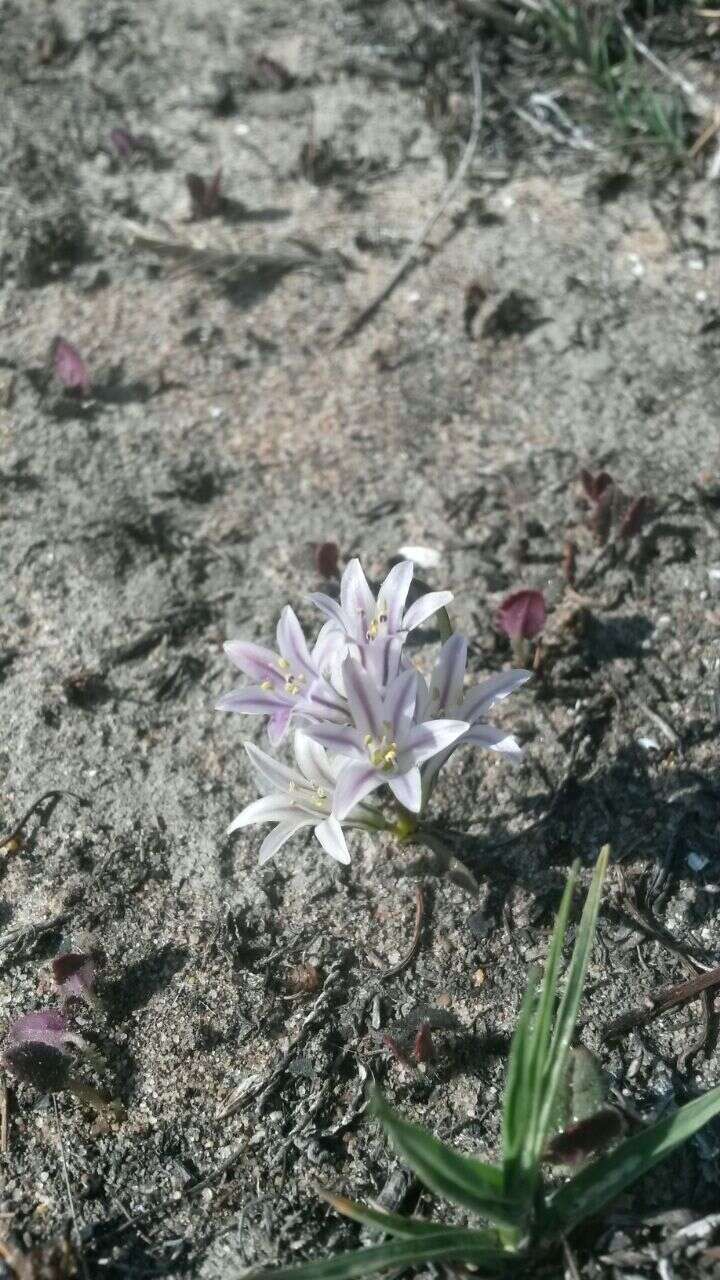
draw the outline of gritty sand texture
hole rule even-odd
[[[3,831],[47,788],[73,791],[30,821],[22,849],[0,852],[0,1024],[52,1000],[47,968],[61,941],[90,933],[105,951],[99,976],[105,1019],[77,1010],[72,1020],[106,1058],[91,1079],[123,1100],[128,1118],[118,1123],[59,1098],[69,1172],[90,1275],[232,1277],[251,1265],[319,1256],[366,1238],[316,1200],[315,1182],[411,1210],[419,1198],[364,1106],[366,1082],[375,1078],[398,1107],[470,1152],[495,1150],[508,1043],[530,963],[543,958],[568,864],[577,855],[588,869],[609,840],[629,883],[675,936],[717,958],[720,794],[715,710],[720,604],[707,573],[719,557],[718,310],[720,223],[718,188],[698,178],[612,164],[524,135],[491,87],[503,69],[496,35],[481,49],[487,92],[482,144],[461,197],[379,315],[344,347],[331,340],[383,283],[441,194],[471,124],[467,45],[442,4],[408,50],[409,5],[161,0],[150,3],[2,0],[0,172],[0,793]],[[423,578],[456,591],[453,621],[471,637],[471,671],[491,674],[512,660],[491,619],[501,597],[519,584],[543,588],[551,610],[544,675],[497,712],[527,747],[519,770],[488,754],[458,753],[436,792],[437,820],[470,833],[454,850],[479,880],[475,896],[392,842],[352,836],[353,866],[343,871],[302,842],[258,870],[259,831],[223,832],[253,793],[240,742],[262,739],[258,722],[213,713],[213,702],[234,683],[221,642],[238,635],[267,644],[286,601],[312,626],[308,593],[321,587],[311,548],[330,538],[378,579],[402,544],[430,545],[442,558]],[[686,970],[624,912],[620,881],[610,877],[583,1009],[582,1041],[599,1053],[611,1083],[645,1115],[719,1081],[717,1051],[681,1059],[702,1024],[698,1002],[610,1045],[601,1040],[603,1022]],[[677,1229],[716,1207],[720,1129],[711,1125],[574,1243],[582,1277],[653,1275],[712,1275],[712,1263]],[[8,1153],[0,1156],[0,1227],[24,1250],[56,1239],[69,1216],[52,1102],[24,1085],[12,1088]],[[650,494],[654,515],[623,557],[608,556],[574,593],[562,574],[563,543],[576,541],[580,580],[597,554],[577,476],[582,466],[611,471],[627,495]],[[455,125],[438,126],[425,109],[432,40],[457,40]],[[131,246],[133,230],[235,256],[219,280]],[[90,399],[69,396],[49,371],[48,349],[58,333],[83,352],[93,379]],[[412,1076],[388,1053],[381,1036],[411,1037],[424,1019],[436,1028],[437,1064]],[[227,206],[207,220],[191,222],[184,174],[221,169]],[[419,957],[397,977],[382,980],[412,939],[418,873],[427,898]],[[153,141],[124,160],[108,141],[120,125]],[[294,992],[299,964],[319,969],[319,992]],[[283,254],[307,257],[304,269],[282,273]],[[468,288],[476,283],[479,313],[464,318]],[[420,1213],[454,1214],[422,1196]],[[537,1274],[560,1275],[557,1257]]]

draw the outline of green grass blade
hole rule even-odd
[[[517,1204],[505,1197],[503,1174],[500,1168],[460,1154],[438,1140],[421,1128],[404,1120],[387,1104],[378,1091],[373,1096],[373,1111],[379,1117],[395,1148],[426,1186],[436,1194],[481,1215],[499,1226],[512,1228],[518,1225],[521,1215]]]
[[[551,1196],[547,1202],[544,1226],[554,1233],[566,1233],[584,1219],[596,1214],[634,1182],[671,1154],[674,1150],[720,1112],[720,1085],[701,1097],[681,1107],[676,1113],[628,1139],[612,1152],[589,1165]]]
[[[453,633],[453,628],[449,613],[446,608],[442,608],[437,611],[436,618],[437,625],[440,632],[441,639],[443,643],[452,637]]]
[[[603,883],[610,855],[610,847],[605,845],[599,856],[578,929],[575,945],[562,998],[558,1009],[542,1085],[541,1106],[535,1134],[536,1149],[539,1154],[549,1133],[552,1117],[556,1109],[558,1093],[565,1083],[569,1053],[575,1030],[579,1006],[594,938]]]
[[[530,1048],[531,1058],[529,1074],[529,1087],[531,1100],[529,1120],[524,1133],[521,1160],[531,1179],[533,1170],[537,1167],[544,1140],[542,1129],[542,1114],[544,1109],[546,1080],[550,1070],[550,1055],[557,1000],[557,994],[563,948],[572,901],[578,878],[578,864],[574,863],[571,870],[556,919],[546,963],[544,978],[533,1028]]]
[[[521,1155],[524,1137],[530,1123],[532,1102],[529,1083],[532,1060],[532,1041],[539,975],[538,970],[532,969],[528,976],[528,981],[510,1051],[503,1107],[503,1178],[505,1194],[509,1198],[526,1199],[521,1169]]]
[[[507,1266],[507,1255],[488,1244],[483,1232],[468,1232],[451,1228],[439,1228],[434,1235],[412,1240],[401,1240],[330,1258],[272,1270],[260,1270],[249,1273],[245,1280],[300,1280],[352,1280],[356,1277],[375,1275],[391,1268],[419,1265],[429,1262],[466,1262],[482,1266],[486,1273],[500,1271]],[[475,1237],[472,1242],[468,1241],[469,1236]]]
[[[334,1208],[340,1214],[364,1225],[374,1227],[403,1238],[417,1238],[421,1236],[433,1235],[443,1229],[437,1224],[375,1209],[350,1200],[345,1197],[330,1193],[317,1187],[317,1194]],[[468,1236],[474,1237],[475,1233],[468,1231]]]

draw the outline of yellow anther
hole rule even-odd
[[[287,671],[290,669],[290,665],[289,661],[282,657],[278,659],[278,668],[282,671]]]
[[[273,686],[272,682],[269,680],[265,680],[261,683],[260,688],[264,691],[268,691],[272,690]]]
[[[376,768],[388,771],[393,769],[397,762],[397,744],[394,742],[386,743],[385,735],[378,744],[372,739],[367,743],[370,762]]]

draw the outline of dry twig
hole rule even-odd
[[[425,909],[424,891],[421,885],[416,885],[416,912],[413,936],[410,946],[404,957],[396,964],[382,973],[380,977],[384,980],[397,975],[409,966],[417,956],[420,947]]]
[[[471,55],[471,68],[474,91],[473,119],[470,133],[463,156],[454,175],[445,188],[433,212],[410,244],[388,281],[362,310],[359,315],[344,328],[332,344],[333,351],[359,333],[393,292],[414,260],[432,230],[457,194],[468,172],[478,145],[482,120],[482,82],[478,59],[477,48],[473,48]]]
[[[256,1098],[259,1109],[275,1089],[290,1063],[303,1046],[311,1031],[326,1013],[328,1003],[333,996],[339,980],[346,971],[347,962],[344,956],[328,970],[322,990],[305,1017],[293,1042],[273,1069],[264,1083],[261,1077],[254,1079],[249,1085],[245,1082],[229,1096],[224,1107],[219,1113],[217,1119],[222,1120],[227,1119]]]
[[[4,1155],[8,1153],[9,1145],[9,1091],[7,1086],[7,1082],[3,1079],[0,1083],[0,1154]]]
[[[63,1174],[76,1241],[81,1268],[85,1280],[89,1280],[89,1275],[82,1248],[82,1241],[70,1182],[65,1150],[64,1139],[57,1097],[54,1093],[52,1097],[56,1124],[59,1142]]]

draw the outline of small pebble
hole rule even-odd
[[[422,569],[431,569],[439,566],[441,562],[441,553],[434,549],[426,546],[418,545],[407,545],[398,549],[398,554],[407,559],[412,561]]]
[[[702,871],[709,861],[708,857],[696,851],[691,851],[687,857],[687,862],[691,870],[698,872]]]

